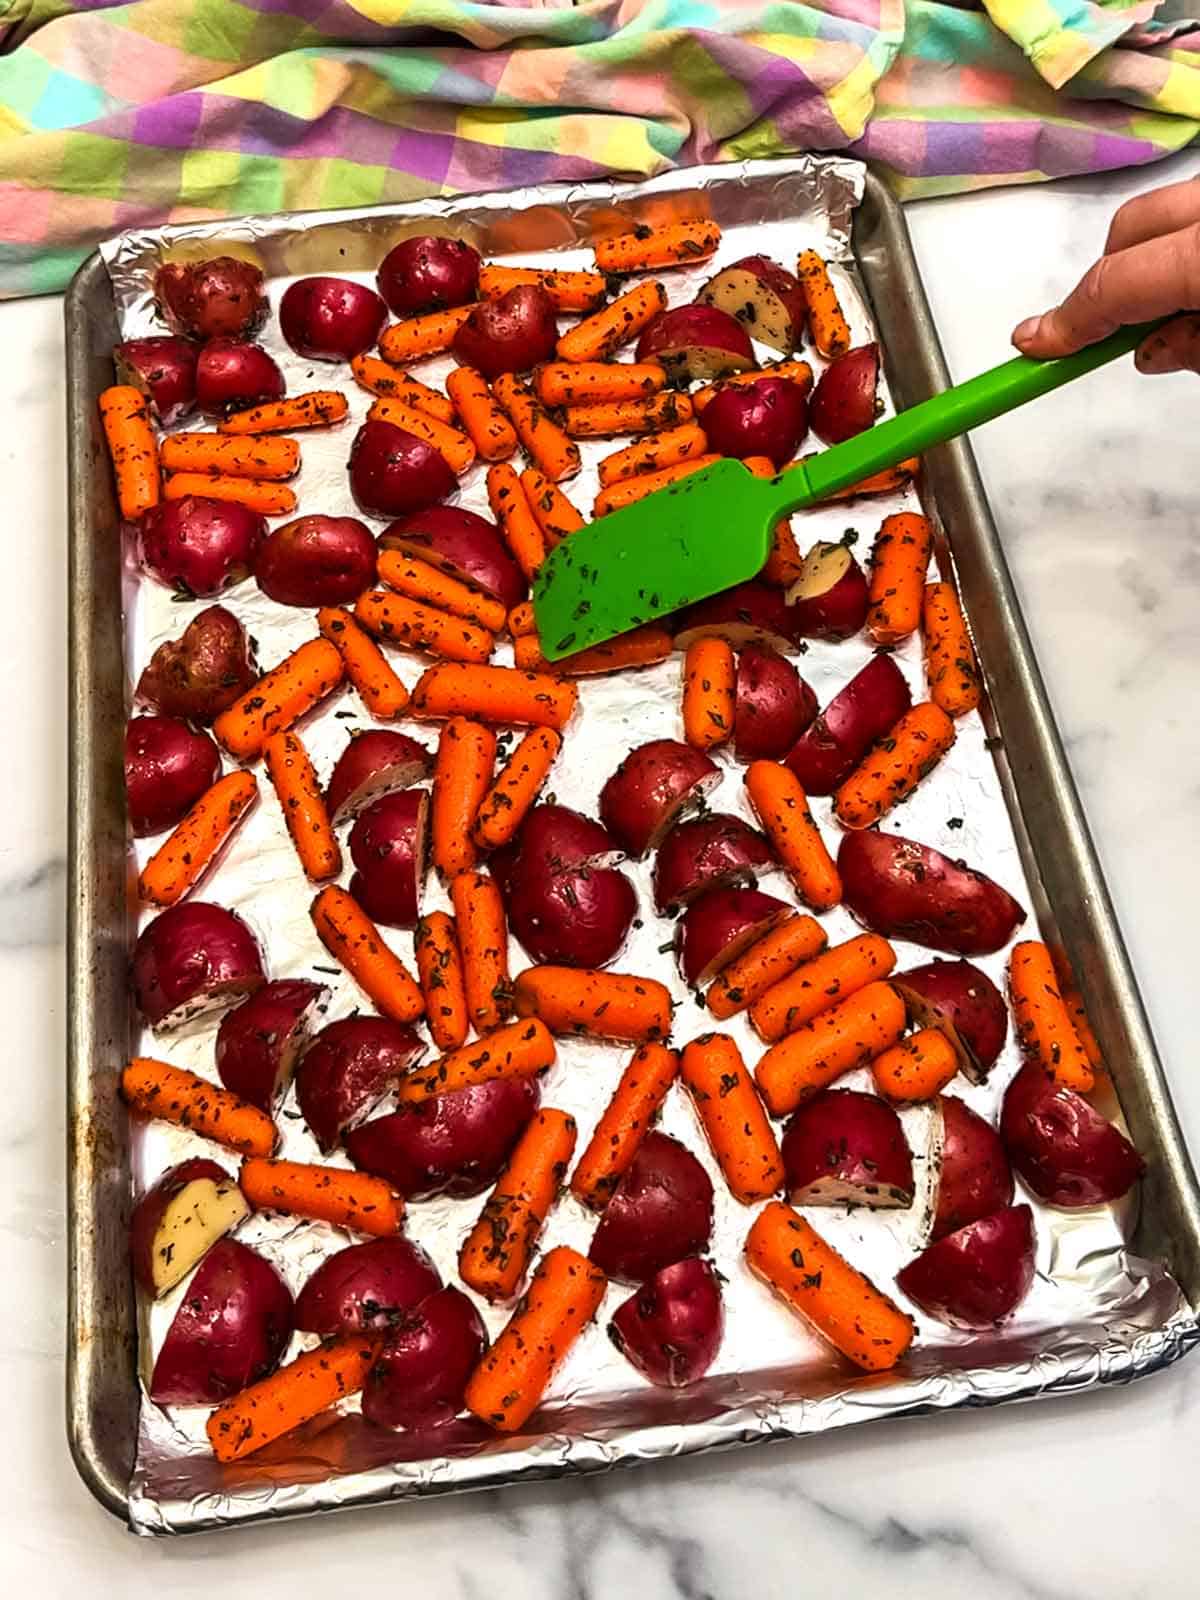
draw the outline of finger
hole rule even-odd
[[[1105,247],[1105,254],[1114,254],[1144,241],[1172,233],[1200,221],[1200,180],[1192,179],[1172,184],[1135,198],[1118,209],[1111,223]]]
[[[1145,374],[1161,374],[1182,371],[1200,372],[1200,315],[1193,314],[1172,320],[1147,338],[1137,350],[1135,360],[1139,371]]]

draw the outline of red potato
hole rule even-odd
[[[974,1082],[984,1081],[1004,1046],[1008,1025],[1008,1010],[1002,993],[985,973],[966,961],[936,960],[894,975],[890,980],[904,998],[911,1017],[923,1027],[938,1027],[956,1048],[963,1071]]]
[[[234,913],[208,902],[188,900],[164,910],[147,925],[137,940],[132,959],[131,979],[136,1003],[151,1028],[165,1031],[213,1010],[225,1008],[262,987],[266,980],[259,947],[248,926]]]
[[[477,370],[490,380],[504,373],[524,372],[553,357],[558,338],[556,308],[548,293],[539,285],[526,284],[514,287],[497,298],[479,302],[456,332],[452,348],[456,360]]]
[[[135,836],[149,835],[174,827],[215,781],[220,771],[220,755],[213,740],[175,717],[143,716],[131,719],[127,725],[124,744],[124,767],[128,816]]]
[[[711,813],[675,825],[658,848],[654,871],[655,906],[660,914],[675,906],[685,906],[703,892],[735,884],[753,884],[760,870],[772,870],[777,864],[765,838],[737,816],[719,813]]]
[[[206,343],[199,353],[196,368],[196,399],[200,409],[209,417],[223,417],[231,412],[282,399],[287,391],[283,374],[271,356],[260,346],[235,339],[217,338]]]
[[[756,363],[750,338],[736,318],[714,306],[695,303],[659,312],[641,333],[636,350],[636,362],[655,360],[664,367],[672,379],[709,381],[754,367]]]
[[[614,838],[601,823],[565,806],[547,802],[532,807],[516,839],[519,855],[528,861],[535,862],[548,873],[579,867],[609,867],[621,859],[621,853]]]
[[[326,1258],[306,1281],[295,1302],[295,1328],[327,1338],[346,1333],[387,1330],[442,1287],[441,1278],[431,1260],[419,1246],[403,1236],[392,1236],[349,1246]]]
[[[141,557],[144,568],[160,582],[186,596],[210,597],[250,576],[266,529],[265,517],[240,504],[187,495],[179,500],[161,502],[145,513],[140,524]]]
[[[431,771],[433,758],[428,748],[409,736],[390,729],[370,729],[355,732],[337,760],[326,789],[325,800],[330,819],[335,823],[354,818],[377,800],[423,781]]]
[[[1024,1065],[1006,1090],[1000,1120],[1000,1134],[1016,1174],[1041,1201],[1061,1208],[1074,1209],[1111,1202],[1126,1193],[1145,1171],[1145,1162],[1130,1142],[1081,1095],[1054,1082],[1037,1063]]]
[[[232,704],[258,679],[259,671],[252,643],[239,621],[223,606],[209,606],[196,615],[178,639],[165,642],[157,647],[137,684],[136,700],[152,706],[165,715],[208,724]]]
[[[839,443],[872,427],[878,413],[879,352],[877,344],[871,343],[851,350],[834,360],[821,376],[813,392],[809,408],[809,421],[814,432],[828,445]]]
[[[484,1325],[474,1303],[458,1288],[451,1286],[440,1290],[401,1318],[388,1337],[367,1378],[362,1400],[362,1413],[368,1422],[395,1429],[431,1429],[451,1420],[463,1410],[467,1382],[486,1351],[488,1342]]]
[[[845,1089],[826,1089],[803,1104],[789,1120],[781,1144],[787,1198],[795,1205],[861,1205],[873,1210],[911,1207],[914,1193],[912,1157],[898,1114],[878,1096]]]
[[[721,970],[793,911],[792,905],[752,888],[725,887],[709,890],[689,905],[678,926],[677,943],[680,968],[686,982],[693,988],[705,988]]]
[[[379,293],[395,316],[409,317],[461,306],[476,299],[481,261],[479,253],[465,241],[437,235],[420,235],[405,239],[391,249],[380,264],[376,280]]]
[[[724,1329],[724,1311],[719,1277],[708,1262],[698,1257],[689,1257],[661,1269],[618,1307],[607,1328],[614,1345],[651,1384],[677,1389],[697,1381],[707,1373],[718,1353]]]
[[[691,606],[678,614],[674,620],[674,648],[683,651],[696,639],[713,636],[723,638],[736,650],[752,643],[785,652],[792,648],[797,635],[790,609],[781,590],[753,578]]]
[[[843,835],[837,863],[843,886],[845,905],[862,925],[886,937],[905,938],[933,949],[967,956],[989,954],[1004,947],[1025,918],[1025,912],[1006,891],[982,873],[950,859],[930,847],[899,836],[863,831]]]
[[[510,609],[526,597],[527,585],[523,573],[508,551],[494,524],[476,513],[456,507],[435,506],[392,524],[379,536],[380,547],[390,548],[395,538],[420,542],[426,549],[425,559],[453,577],[474,584],[499,600]]]
[[[493,1184],[540,1102],[540,1086],[537,1079],[496,1079],[413,1104],[349,1131],[344,1145],[354,1166],[385,1179],[408,1200],[423,1200],[442,1195],[460,1199],[476,1195]]]
[[[333,1150],[350,1130],[363,1124],[380,1102],[425,1053],[425,1046],[414,1031],[387,1018],[369,1015],[357,1015],[328,1024],[319,1032],[303,1055],[296,1073],[296,1095],[298,1107],[323,1153]]]
[[[911,705],[911,694],[906,681],[890,654],[877,654],[845,685],[804,733],[784,759],[809,795],[829,796],[852,771],[873,744],[893,726]]]
[[[302,978],[271,981],[222,1018],[215,1045],[216,1070],[222,1084],[232,1093],[270,1115],[290,1083],[295,1065],[327,990],[323,986]]]
[[[200,341],[218,337],[245,338],[257,331],[265,322],[269,309],[264,290],[263,272],[253,263],[237,257],[223,256],[188,264],[166,263],[156,272],[155,293],[160,312],[172,331]]]
[[[421,789],[404,789],[375,801],[358,815],[349,837],[350,853],[357,869],[349,890],[371,919],[393,927],[407,928],[416,927],[427,867],[427,840],[428,792]]]
[[[595,969],[613,960],[622,947],[637,910],[637,898],[632,884],[623,873],[610,867],[572,866],[548,872],[536,855],[527,856],[520,852],[503,889],[511,930],[534,962]]]
[[[350,280],[331,276],[316,276],[299,280],[288,287],[280,302],[279,319],[283,337],[294,351],[306,358],[333,361],[347,361],[375,345],[387,319],[387,309],[381,297],[368,287]]]
[[[740,761],[748,762],[757,759],[773,759],[785,755],[818,713],[815,693],[788,659],[769,647],[750,643],[739,652],[737,660],[734,735],[735,756]]]
[[[151,1377],[150,1398],[160,1405],[209,1405],[232,1395],[275,1370],[293,1332],[294,1307],[291,1294],[273,1266],[265,1258],[237,1241],[223,1238],[208,1252],[188,1287],[164,1339]]]
[[[798,637],[843,640],[859,632],[864,625],[869,607],[869,589],[865,574],[845,544],[822,542],[815,543],[803,560],[798,578],[788,591],[787,598]]]
[[[205,1158],[192,1158],[172,1167],[138,1200],[130,1221],[130,1255],[134,1280],[151,1296],[159,1297],[178,1284],[215,1243],[238,1226],[251,1211],[234,1177],[217,1163]]]
[[[311,608],[342,605],[356,600],[375,580],[377,550],[374,538],[366,526],[355,518],[309,514],[272,530],[258,553],[254,574],[260,589],[270,598],[284,605]]]
[[[641,856],[658,843],[684,807],[696,804],[719,780],[720,770],[706,754],[675,740],[661,739],[642,744],[629,753],[604,785],[600,795],[600,819],[618,844],[631,856]]]
[[[720,390],[702,412],[700,420],[711,452],[737,458],[768,457],[779,469],[795,455],[808,429],[808,402],[804,391],[796,384],[784,379],[765,377],[751,384],[731,386]]]
[[[942,1095],[937,1102],[941,1123],[941,1152],[936,1191],[936,1207],[932,1235],[934,1241],[1012,1204],[1014,1189],[1013,1176],[1001,1136],[993,1126],[954,1096]]]
[[[897,1286],[924,1312],[947,1325],[967,1331],[988,1329],[1006,1319],[1026,1297],[1034,1277],[1036,1252],[1032,1213],[1028,1205],[1017,1205],[980,1219],[933,1243],[897,1274]]]
[[[765,255],[750,255],[721,270],[705,286],[697,298],[735,317],[756,340],[787,356],[800,347],[807,318],[807,304],[802,286],[794,275]]]
[[[366,421],[355,436],[349,459],[350,486],[357,505],[371,516],[393,518],[424,510],[447,497],[455,489],[457,480],[450,466],[432,445],[387,421]]]
[[[680,1143],[658,1131],[647,1134],[609,1200],[595,1232],[589,1252],[591,1260],[611,1278],[630,1283],[642,1283],[663,1268],[706,1249],[711,1235],[713,1212],[713,1189],[710,1179],[694,1155]]]
[[[117,383],[136,387],[145,396],[152,414],[164,427],[187,416],[195,409],[197,352],[195,345],[181,337],[172,335],[146,337],[122,342],[114,348],[113,354]]]

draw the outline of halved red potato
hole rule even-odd
[[[417,1244],[401,1235],[348,1246],[327,1257],[306,1281],[296,1300],[295,1325],[299,1330],[327,1337],[370,1330],[385,1331],[442,1287],[441,1278],[431,1260]]]
[[[985,973],[967,961],[936,960],[894,975],[890,980],[904,998],[913,1019],[924,1027],[938,1027],[956,1048],[963,1072],[974,1082],[984,1081],[1004,1046],[1008,1025],[1008,1013],[1003,994]]]
[[[476,299],[481,261],[479,253],[466,241],[439,235],[419,235],[403,240],[389,251],[378,268],[376,287],[394,315],[408,317],[460,306]]]
[[[208,724],[238,699],[256,680],[259,674],[253,646],[240,622],[225,607],[209,606],[194,617],[178,639],[166,641],[156,649],[138,682],[135,699],[152,706],[165,715]]]
[[[861,1205],[871,1209],[907,1208],[912,1204],[914,1189],[912,1158],[900,1119],[894,1109],[875,1095],[844,1089],[826,1089],[803,1104],[789,1120],[781,1144],[787,1196],[794,1205]]]
[[[1126,1137],[1081,1095],[1055,1082],[1033,1061],[1022,1068],[1007,1088],[1001,1112],[1000,1133],[1015,1171],[1031,1191],[1045,1203],[1068,1210],[1111,1202],[1125,1194],[1146,1170],[1144,1160]]]
[[[124,743],[124,771],[128,814],[131,828],[136,836],[150,835],[175,826],[216,780],[220,771],[220,755],[213,740],[178,718],[162,716],[133,717],[127,725]]]
[[[165,1031],[208,1012],[225,1008],[262,987],[266,980],[259,946],[247,925],[234,913],[212,903],[190,900],[165,909],[147,925],[136,942],[132,960],[131,978],[136,1004],[152,1028]]]
[[[660,914],[675,906],[686,906],[700,893],[732,884],[754,883],[759,870],[771,870],[777,863],[764,837],[736,815],[710,813],[675,825],[658,848],[654,871],[655,905]]]
[[[784,652],[793,646],[796,635],[790,608],[782,591],[757,579],[751,579],[686,608],[673,619],[673,640],[676,650],[686,650],[696,639],[713,636],[723,638],[736,650],[753,643]]]
[[[367,286],[348,279],[331,276],[314,276],[291,283],[280,301],[279,321],[284,340],[300,355],[310,359],[347,361],[372,347],[376,342],[387,319],[387,309],[382,298]]]
[[[905,938],[933,949],[964,955],[986,955],[1004,947],[1025,917],[1024,911],[1005,890],[982,873],[913,840],[870,830],[844,834],[837,859],[847,908],[864,926],[887,937]]]
[[[269,1114],[290,1083],[294,1067],[327,989],[304,978],[271,981],[223,1017],[217,1035],[215,1054],[217,1073],[224,1087]]]
[[[538,284],[517,285],[498,297],[478,302],[454,335],[453,353],[459,362],[474,368],[490,380],[504,373],[524,372],[553,357],[558,338],[556,308],[547,291]]]
[[[706,754],[676,740],[660,739],[647,742],[631,751],[602,787],[599,806],[602,822],[619,845],[631,856],[640,856],[659,842],[684,807],[696,804],[719,780],[720,770]]]
[[[139,528],[142,567],[161,583],[188,597],[209,597],[244,580],[252,572],[267,524],[264,517],[240,504],[191,495],[175,500],[162,501],[143,514]]]
[[[361,812],[354,823],[349,840],[351,857],[357,870],[350,883],[350,891],[372,920],[394,927],[412,928],[419,919],[420,902],[427,868],[427,841],[428,791],[410,788],[383,796]]]
[[[448,1286],[425,1299],[420,1306],[402,1316],[388,1337],[370,1372],[363,1392],[362,1413],[369,1423],[397,1429],[433,1429],[453,1419],[464,1409],[466,1386],[488,1345],[485,1327],[473,1302],[458,1287]]]
[[[615,865],[623,856],[615,839],[601,823],[561,804],[548,802],[535,805],[529,812],[516,839],[519,856],[538,865],[547,873],[580,866],[603,867]]]
[[[612,1343],[650,1383],[664,1387],[683,1387],[704,1377],[715,1359],[723,1336],[724,1316],[720,1277],[706,1260],[693,1256],[662,1268],[617,1308],[607,1328]]]
[[[1013,1176],[1004,1144],[997,1129],[954,1096],[942,1095],[936,1104],[941,1121],[941,1150],[936,1189],[936,1207],[932,1235],[934,1241],[1012,1204],[1014,1188]]]
[[[991,1328],[1010,1316],[1027,1294],[1034,1278],[1036,1250],[1032,1213],[1028,1205],[1012,1206],[971,1223],[932,1244],[896,1276],[899,1287],[923,1312],[952,1327],[969,1331]]]
[[[125,341],[114,347],[113,357],[118,383],[135,387],[145,396],[152,414],[162,426],[167,426],[195,410],[197,350],[195,344],[178,335],[147,337]]]
[[[754,367],[756,363],[750,338],[737,319],[714,306],[695,303],[660,312],[641,333],[636,350],[636,361],[657,360],[673,379],[709,381]]]
[[[834,360],[821,376],[812,394],[809,410],[809,420],[813,429],[826,444],[836,444],[867,430],[874,424],[878,412],[879,348],[874,342],[851,350]]]
[[[433,757],[427,747],[407,735],[391,729],[368,729],[353,733],[334,766],[325,794],[326,805],[331,821],[337,822],[354,818],[377,800],[421,782],[430,774]]]
[[[742,323],[753,338],[787,356],[800,347],[807,318],[807,304],[802,286],[793,274],[768,257],[758,254],[745,257],[718,272],[703,289],[698,298],[702,302],[716,306]]]
[[[134,1279],[150,1296],[159,1297],[179,1283],[217,1241],[233,1230],[251,1211],[234,1177],[216,1162],[206,1158],[191,1158],[169,1169],[137,1202],[130,1221],[130,1255]]]
[[[740,650],[737,660],[734,732],[734,749],[737,760],[774,759],[789,751],[817,713],[816,695],[789,659],[767,646],[750,644]]]
[[[822,541],[815,544],[804,557],[798,578],[786,594],[797,637],[842,640],[859,632],[864,625],[869,607],[869,583],[847,545]]]
[[[283,605],[311,608],[343,605],[358,598],[375,580],[377,550],[375,540],[365,525],[356,518],[307,515],[272,530],[259,550],[253,572],[258,586],[268,597]]]
[[[677,944],[680,967],[686,982],[694,988],[705,988],[723,968],[791,913],[794,908],[787,903],[753,888],[724,887],[710,890],[691,902],[678,925]]]
[[[296,1069],[296,1098],[301,1112],[323,1153],[334,1149],[349,1131],[363,1123],[383,1098],[425,1053],[425,1045],[413,1030],[384,1017],[361,1015],[335,1021],[319,1031]]]
[[[351,448],[348,467],[351,491],[358,506],[369,515],[381,518],[398,518],[432,507],[454,492],[457,481],[451,468],[434,446],[403,429],[383,420],[368,420],[359,428]]]
[[[809,795],[829,796],[848,776],[877,739],[881,738],[911,706],[911,694],[906,681],[890,654],[877,654],[846,684],[805,731],[784,759]]]
[[[711,452],[735,458],[768,457],[778,469],[794,457],[807,431],[808,404],[806,394],[800,386],[785,379],[764,377],[753,383],[720,388],[702,413],[700,420]]]
[[[238,339],[218,338],[208,341],[200,350],[196,366],[195,393],[198,406],[208,417],[223,417],[231,412],[282,399],[286,391],[284,376],[272,357],[261,346]]]
[[[647,1134],[609,1200],[593,1237],[588,1255],[612,1279],[641,1284],[664,1267],[705,1250],[711,1236],[713,1213],[713,1187],[708,1175],[695,1156],[680,1143],[658,1131]]]
[[[481,588],[511,609],[526,597],[527,585],[520,568],[510,554],[493,523],[471,511],[453,506],[432,506],[389,525],[379,537],[380,548],[393,548],[397,542],[418,542],[424,547],[423,558],[452,576]]]
[[[172,331],[199,341],[217,337],[248,338],[265,322],[269,308],[264,289],[264,274],[256,264],[238,257],[222,256],[191,263],[168,262],[158,269],[154,287],[160,313]]]
[[[597,969],[614,959],[620,950],[637,911],[637,898],[632,884],[622,872],[610,867],[570,866],[548,871],[539,859],[519,853],[504,890],[511,931],[535,962]]]

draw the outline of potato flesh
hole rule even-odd
[[[719,274],[707,288],[703,297],[706,302],[731,315],[748,330],[753,338],[789,356],[796,348],[798,341],[792,319],[782,301],[756,274],[732,267]]]
[[[218,1184],[211,1179],[195,1179],[187,1184],[169,1203],[155,1231],[152,1253],[152,1275],[156,1297],[163,1295],[185,1277],[214,1243],[241,1223],[249,1213],[249,1206],[236,1183]]]

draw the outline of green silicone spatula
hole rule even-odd
[[[779,519],[1020,406],[1134,350],[1155,324],[1126,328],[1076,354],[1046,362],[1018,356],[768,480],[756,478],[737,460],[725,459],[582,528],[563,540],[542,563],[533,587],[533,603],[542,652],[551,661],[609,639],[636,626],[721,591],[758,573],[769,555],[772,529]]]

